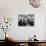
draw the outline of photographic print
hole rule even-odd
[[[18,26],[34,26],[34,15],[33,14],[30,14],[26,15],[18,15]]]

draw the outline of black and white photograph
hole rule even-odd
[[[18,18],[18,26],[34,26],[34,15],[33,14],[29,14],[27,15],[19,15]]]

